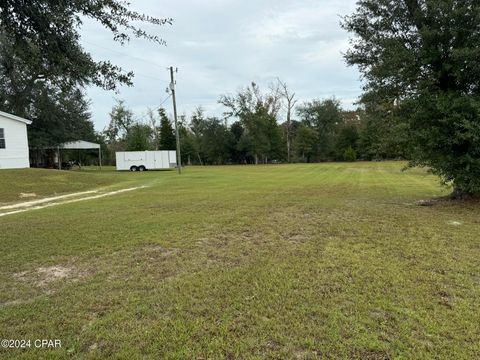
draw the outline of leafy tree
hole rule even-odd
[[[167,116],[164,108],[160,108],[158,112],[160,117],[160,125],[159,148],[161,150],[172,150],[176,149],[176,138],[174,130],[172,126],[171,122]]]
[[[170,24],[172,19],[158,19],[133,11],[128,3],[120,0],[37,1],[5,0],[0,3],[0,106],[2,110],[33,120],[30,133],[35,134],[31,146],[50,145],[66,141],[71,138],[87,138],[79,128],[74,136],[69,132],[75,118],[81,123],[76,127],[81,128],[86,126],[85,108],[79,102],[89,104],[85,99],[80,100],[79,95],[86,86],[93,85],[109,90],[116,90],[119,85],[132,85],[133,72],[127,72],[108,61],[94,60],[89,53],[84,50],[80,43],[80,29],[85,19],[93,19],[113,34],[113,39],[125,45],[132,37],[144,38],[158,44],[164,44],[163,40],[144,31],[138,24],[143,23],[158,25]]]
[[[230,151],[232,160],[237,163],[246,163],[247,151],[242,147],[244,146],[239,146],[240,141],[244,133],[244,129],[240,121],[236,121],[230,126],[231,140],[231,147]]]
[[[281,130],[276,121],[275,117],[268,113],[267,109],[260,104],[259,104],[254,113],[247,113],[243,115],[242,122],[244,127],[244,131],[241,138],[239,149],[245,151],[248,155],[254,159],[255,164],[262,162],[267,163],[269,159],[272,159],[281,157]]]
[[[70,86],[76,84],[84,86],[91,84],[107,89],[115,89],[118,84],[131,84],[133,73],[124,73],[121,68],[107,61],[96,61],[81,47],[79,31],[85,19],[91,19],[99,23],[113,34],[113,39],[123,44],[127,43],[132,36],[146,39],[164,45],[164,41],[157,36],[148,33],[136,25],[141,22],[160,26],[173,23],[171,19],[159,19],[131,10],[129,3],[117,0],[87,0],[65,1],[47,0],[39,1],[5,0],[0,3],[0,32],[11,44],[13,51],[12,55],[19,63],[20,71],[29,77],[30,84],[43,76],[53,83],[59,85]]]
[[[106,139],[108,143],[112,144],[124,139],[133,124],[133,112],[127,108],[123,100],[116,100],[116,104],[114,105],[110,114],[110,122],[107,128],[104,132]]]
[[[229,130],[226,124],[219,119],[214,117],[206,118],[205,119],[203,109],[199,106],[192,115],[190,125],[191,142],[194,161],[200,164],[224,164],[230,161],[232,151],[234,147],[234,136]]]
[[[147,111],[147,115],[149,123],[151,128],[152,134],[152,148],[155,150],[159,150],[160,132],[159,123],[158,125],[159,120],[157,116],[156,115],[154,110],[148,107]]]
[[[70,141],[79,140],[94,141],[96,138],[93,124],[90,118],[89,103],[84,97],[83,93],[79,90],[75,90],[71,92],[63,92],[56,89],[42,86],[36,93],[32,115],[36,120],[29,128],[28,134],[30,147],[37,149],[54,146]]]
[[[31,148],[35,148],[37,153],[41,148],[50,147],[69,141],[82,139],[92,141],[96,138],[93,124],[90,119],[89,104],[82,90],[74,86],[59,86],[43,79],[32,80],[28,75],[32,70],[27,60],[17,58],[11,42],[5,35],[0,33],[0,106],[2,110],[32,119],[33,123],[29,128],[29,143]]]
[[[259,107],[263,107],[269,115],[276,117],[281,107],[281,94],[278,88],[274,88],[269,92],[263,94],[259,87],[254,81],[249,86],[238,91],[236,95],[222,95],[220,98],[219,103],[225,106],[227,110],[224,114],[226,118],[233,117],[237,117],[241,119],[245,116],[256,112]]]
[[[301,124],[297,130],[297,134],[295,138],[294,147],[296,151],[297,155],[301,157],[302,161],[307,162],[311,162],[312,158],[316,155],[317,151],[318,131],[306,124]]]
[[[372,160],[387,159],[388,157],[385,147],[387,137],[384,130],[385,120],[383,117],[377,117],[370,114],[365,114],[362,118],[362,122],[360,126],[360,131],[358,143],[358,147],[362,159],[367,160]]]
[[[347,149],[351,149],[356,152],[355,149],[357,149],[359,137],[358,125],[353,123],[347,123],[345,124],[341,124],[338,129],[335,141],[335,148],[336,156],[337,160],[344,160],[344,154]]]
[[[37,71],[34,64],[30,64],[29,59],[18,58],[15,54],[15,49],[11,40],[0,31],[0,105],[2,110],[24,117],[31,117],[29,106],[43,89],[47,87],[43,79],[36,77],[32,77],[31,74]],[[49,84],[48,89],[53,89],[58,90],[58,88]],[[54,103],[53,98],[49,103]]]
[[[188,127],[184,119],[178,122],[179,128],[180,146],[181,150],[182,164],[186,164],[191,165],[195,160],[196,153],[194,141],[192,132]]]
[[[316,158],[323,161],[334,157],[334,143],[336,127],[343,122],[342,112],[339,101],[335,99],[326,99],[324,100],[314,100],[310,102],[307,102],[297,108],[297,112],[302,122],[307,126],[314,128],[317,133]]]
[[[30,153],[33,165],[40,166],[45,163],[48,152],[47,148],[55,147],[68,141],[82,140],[91,141],[97,143],[102,143],[95,132],[94,127],[89,110],[89,103],[85,98],[83,92],[77,89],[70,91],[61,91],[46,84],[37,84],[33,106],[32,106],[30,118],[35,120],[29,127],[28,135],[29,141]],[[63,156],[68,155],[63,151]],[[67,156],[62,158],[66,160]]]
[[[226,126],[218,119],[213,117],[205,120],[202,133],[201,149],[206,162],[210,164],[215,164],[217,165],[226,163],[230,156],[230,150],[231,134]]]
[[[361,114],[362,120],[359,126],[359,137],[357,149],[363,159],[370,160],[406,158],[409,152],[408,135],[408,128],[403,119],[397,115],[391,105],[385,104],[377,104],[369,103]]]
[[[204,131],[205,125],[205,121],[204,112],[202,108],[198,107],[192,115],[190,125],[190,129],[192,133],[192,141],[195,153],[199,164],[202,165],[204,164],[204,153],[202,147],[203,143],[202,139],[202,135]]]
[[[445,182],[453,184],[455,195],[480,193],[480,69],[478,62],[480,51],[480,33],[478,29],[480,18],[480,3],[476,0],[402,0],[398,1],[382,0],[360,0],[355,14],[344,19],[343,26],[354,34],[351,49],[345,56],[349,64],[358,65],[366,81],[364,103],[383,101],[390,104],[396,116],[402,119],[408,130],[409,156],[411,165],[427,166]]]
[[[152,130],[150,126],[144,124],[136,123],[130,127],[126,136],[126,146],[127,144],[126,151],[144,151],[152,149]]]
[[[263,94],[257,84],[253,83],[248,87],[241,90],[234,96],[229,96],[223,95],[218,101],[229,109],[224,113],[228,117],[233,116],[239,119],[243,127],[243,132],[238,142],[237,150],[252,158],[255,164],[262,162],[266,162],[270,159],[278,158],[282,156],[281,146],[282,142],[280,129],[276,121],[276,117],[281,105],[281,96],[277,88],[271,91]]]

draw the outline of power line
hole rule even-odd
[[[169,94],[157,107],[152,110],[152,111],[156,111],[160,109],[165,102],[171,97],[171,94]],[[140,122],[148,116],[150,115],[148,113],[144,115],[137,120]]]
[[[145,62],[161,68],[163,68],[163,67],[154,62],[138,57],[128,54],[124,53],[120,51],[108,48],[82,39],[81,41],[85,43],[102,49],[122,55],[126,57],[127,57]],[[166,83],[170,83],[169,82],[163,79],[149,76],[138,73],[136,73],[140,76],[148,77],[154,79],[159,80]]]
[[[164,83],[169,83],[169,82],[165,80],[158,77],[154,77],[149,75],[147,75],[134,71],[134,76],[138,76],[159,81],[166,82]]]

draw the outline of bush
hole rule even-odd
[[[344,152],[343,156],[344,160],[345,161],[349,162],[353,162],[356,161],[357,157],[356,152],[350,145]]]

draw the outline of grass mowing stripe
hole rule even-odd
[[[403,162],[212,167],[188,167],[182,177],[172,173],[152,172],[147,174],[111,173],[110,187],[152,185],[148,188],[86,203],[68,204],[60,207],[0,218],[0,240],[5,251],[0,252],[0,324],[2,337],[61,337],[64,348],[40,353],[33,348],[20,352],[0,350],[1,358],[118,358],[334,358],[474,358],[479,351],[477,300],[480,296],[480,249],[478,235],[478,203],[441,204],[428,208],[413,205],[416,200],[446,193],[435,177],[416,169],[402,174]],[[92,179],[90,186],[95,187],[100,179]]]

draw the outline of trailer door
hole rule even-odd
[[[177,164],[176,157],[176,151],[168,151],[169,158],[169,162],[168,167],[171,168],[175,168]]]
[[[163,168],[162,153],[162,151],[155,151],[154,153],[155,169],[159,169]]]

